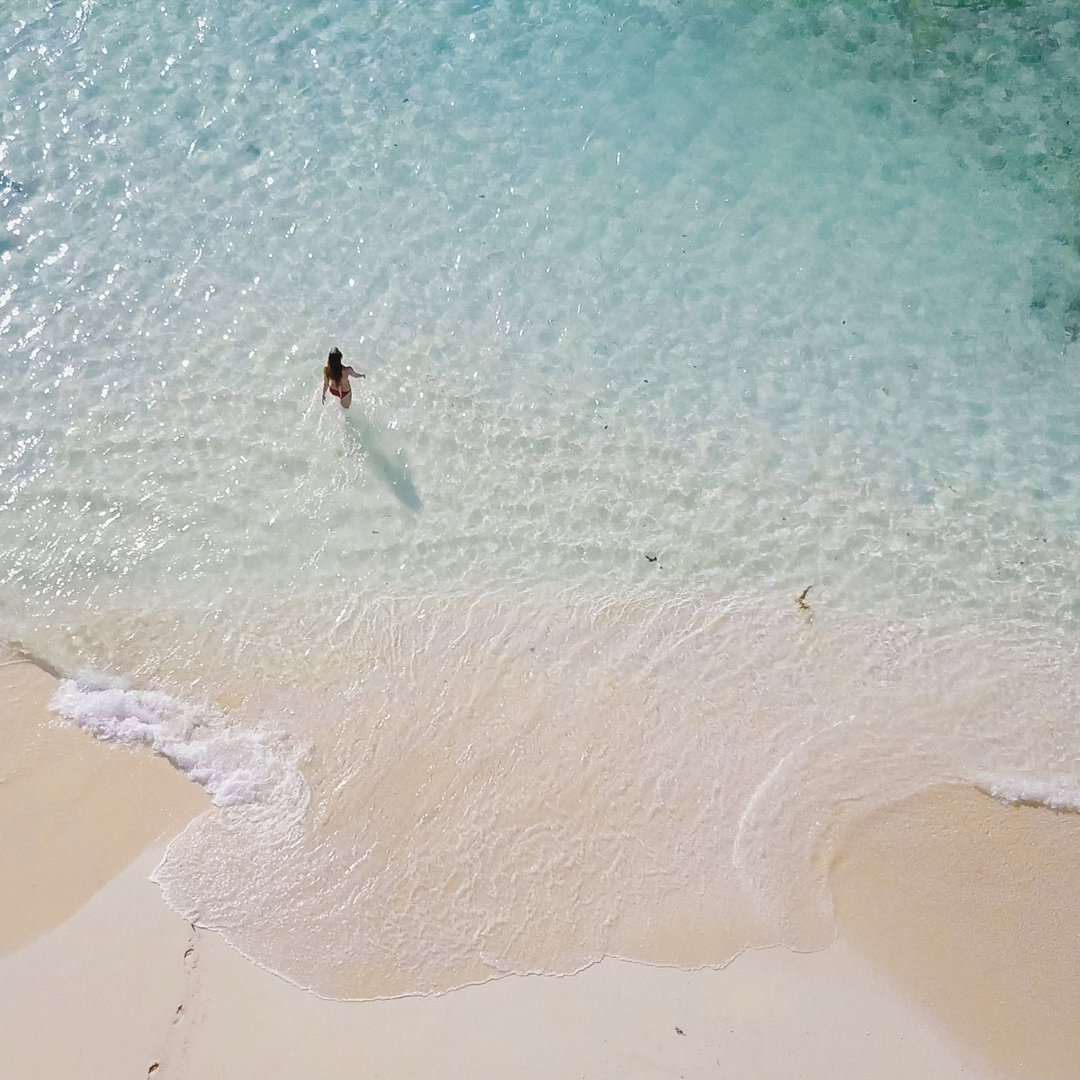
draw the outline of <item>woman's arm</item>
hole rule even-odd
[[[344,370],[353,377],[362,378],[366,377],[365,373],[355,371],[351,366],[344,369]]]
[[[322,402],[325,403],[326,394],[329,383],[329,375],[324,372],[324,380],[322,390]]]

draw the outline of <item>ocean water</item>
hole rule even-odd
[[[607,954],[662,964],[722,964],[748,945],[823,946],[834,932],[826,877],[837,831],[855,815],[947,779],[1003,797],[1079,809],[1080,461],[1080,15],[1070,1],[847,3],[646,0],[618,5],[497,2],[185,5],[14,0],[0,29],[0,633],[8,651],[35,654],[65,671],[56,713],[109,740],[147,743],[209,789],[216,806],[174,840],[156,876],[167,902],[259,963],[324,996],[358,998],[438,991],[512,972],[571,973]],[[320,401],[321,365],[333,345],[361,372],[351,410]]]

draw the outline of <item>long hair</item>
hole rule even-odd
[[[343,374],[342,353],[337,347],[330,349],[328,357],[328,361],[325,369],[325,373],[333,384],[337,384],[340,382]]]

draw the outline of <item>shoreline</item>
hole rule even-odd
[[[518,1080],[734,1075],[749,1078],[864,1076],[884,1080],[904,1080],[919,1073],[947,1080],[1005,1080],[1004,1076],[980,1069],[975,1058],[878,974],[845,941],[816,954],[796,954],[780,948],[747,952],[726,969],[686,971],[607,959],[571,977],[513,976],[436,996],[345,1002],[317,998],[244,959],[211,932],[194,929],[164,906],[148,876],[163,849],[150,848],[63,925],[0,962],[0,1003],[9,1021],[0,1032],[0,1060],[18,1062],[23,1080],[69,1075],[95,1080],[123,1075],[175,1080],[247,1080],[347,1074],[391,1080],[428,1080],[496,1075]]]
[[[941,789],[869,815],[842,837],[832,871],[840,936],[821,952],[800,954],[781,948],[747,950],[726,967],[690,970],[606,959],[572,976],[510,976],[439,995],[350,1002],[316,997],[244,958],[214,933],[195,928],[166,907],[150,877],[170,837],[210,803],[204,792],[148,750],[111,747],[55,722],[43,711],[56,680],[26,662],[0,666],[8,700],[15,702],[23,751],[1,760],[0,819],[8,836],[16,828],[35,828],[36,870],[21,877],[64,901],[45,910],[25,892],[11,891],[0,924],[0,940],[12,942],[0,957],[0,1061],[17,1063],[20,1077],[129,1075],[202,1080],[356,1073],[395,1080],[502,1075],[514,1080],[726,1075],[754,1078],[860,1076],[883,1080],[923,1074],[946,1080],[1056,1078],[1073,1047],[1046,998],[1059,984],[1027,976],[1007,919],[979,926],[982,960],[973,984],[957,978],[956,951],[970,944],[973,925],[963,905],[946,903],[964,879],[1015,892],[1017,859],[1027,868],[1025,897],[1037,902],[1021,943],[1041,942],[1037,972],[1054,974],[1046,962],[1069,919],[1069,874],[1056,866],[1063,850],[1080,851],[1080,817],[1002,805],[972,789]],[[1014,1011],[1028,1042],[1006,1035],[997,1012],[986,1015],[978,991],[989,973],[998,973],[997,992],[1022,975],[1024,991],[998,1003]],[[1008,843],[994,843],[1004,821],[1014,830]],[[71,864],[70,855],[80,844],[88,857]],[[923,843],[923,828],[947,820]],[[148,804],[129,797],[137,784]]]
[[[0,663],[0,701],[4,701],[2,745],[0,749],[0,821],[5,839],[0,851],[0,955],[29,942],[75,913],[90,897],[154,842],[174,835],[211,804],[208,795],[165,760],[144,750],[99,742],[72,725],[61,723],[46,707],[57,686],[57,677],[31,659]]]
[[[1013,1077],[1066,1078],[1076,1075],[1080,1051],[1080,948],[1076,944],[1076,926],[1080,918],[1080,814],[1023,802],[1005,803],[973,787],[949,786],[933,788],[863,816],[844,835],[829,879],[840,934],[849,939],[906,994]]]

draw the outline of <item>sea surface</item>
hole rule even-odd
[[[168,903],[264,966],[326,997],[361,998],[439,991],[513,972],[572,973],[606,955],[663,964],[722,965],[748,945],[824,946],[835,932],[826,878],[840,829],[860,814],[944,780],[973,784],[1000,798],[1080,809],[1080,13],[1074,0],[845,2],[722,0],[178,3],[6,0],[0,39],[0,642],[63,670],[56,714],[110,740],[148,743],[209,789],[216,805],[173,841],[155,876]],[[320,400],[323,361],[334,345],[359,372],[351,410]]]

